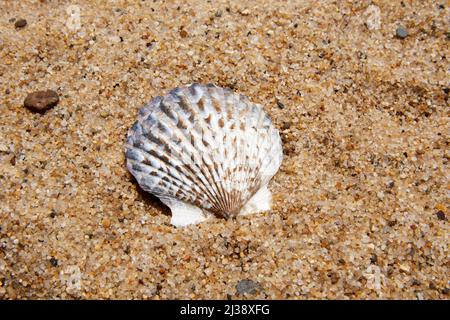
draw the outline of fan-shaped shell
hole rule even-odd
[[[156,97],[139,111],[138,119],[129,131],[126,143],[126,151],[127,167],[137,180],[141,188],[159,197],[163,202],[171,207],[173,216],[172,221],[175,225],[184,225],[201,221],[201,217],[210,213],[220,217],[229,218],[252,210],[267,209],[270,196],[267,185],[280,166],[282,159],[281,141],[277,130],[260,105],[250,102],[247,97],[213,85],[193,84],[189,86],[172,90],[165,97]],[[175,218],[175,214],[183,216]],[[255,203],[251,204],[253,196]]]

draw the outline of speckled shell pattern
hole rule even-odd
[[[241,209],[260,188],[267,185],[269,181],[277,171],[282,161],[282,150],[281,141],[278,131],[260,105],[253,103],[245,96],[214,85],[193,84],[186,87],[173,89],[165,97],[156,97],[139,111],[138,119],[129,131],[126,143],[126,151],[127,167],[136,179],[142,189],[153,194],[162,199],[176,199],[194,205],[219,217],[228,218],[237,216]]]

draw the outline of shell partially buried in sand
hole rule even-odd
[[[172,90],[165,97],[156,97],[140,110],[138,119],[129,131],[126,143],[127,167],[136,179],[142,189],[155,195],[172,210],[171,223],[176,226],[184,226],[201,222],[212,215],[225,218],[262,211],[270,210],[271,194],[267,186],[270,179],[275,175],[281,164],[283,155],[279,133],[261,106],[250,102],[247,97],[213,85],[193,84],[189,86]]]

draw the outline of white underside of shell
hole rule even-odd
[[[266,185],[261,188],[244,206],[241,210],[239,214],[240,215],[247,215],[264,211],[269,211],[271,208],[271,204],[272,196],[270,191]]]
[[[162,202],[170,208],[172,215],[171,220],[171,224],[177,227],[184,227],[193,224],[197,224],[206,220],[210,215],[203,210],[198,207],[182,201],[173,198],[171,199],[161,199]]]
[[[128,168],[142,188],[160,198],[172,211],[171,223],[176,226],[185,226],[202,222],[213,215],[226,218],[263,211],[270,210],[271,194],[267,185],[279,168],[283,157],[280,137],[278,131],[260,105],[251,102],[247,97],[213,85],[194,84],[189,86],[172,90],[165,97],[156,97],[140,110],[137,121],[129,131],[125,148]]]
[[[177,227],[185,227],[185,226],[197,224],[213,217],[212,214],[195,206],[179,200],[173,199],[161,199],[163,203],[169,207],[172,213],[171,224]],[[238,215],[243,216],[264,211],[267,211],[271,209],[271,193],[267,186],[260,189],[241,210]]]

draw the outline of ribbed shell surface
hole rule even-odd
[[[165,97],[156,97],[139,111],[138,119],[129,131],[126,143],[126,152],[127,166],[142,188],[162,199],[176,199],[193,205],[224,218],[236,216],[249,199],[263,186],[267,185],[280,166],[282,159],[281,141],[277,130],[260,105],[250,102],[247,97],[213,85],[193,84],[189,86],[172,90]]]

